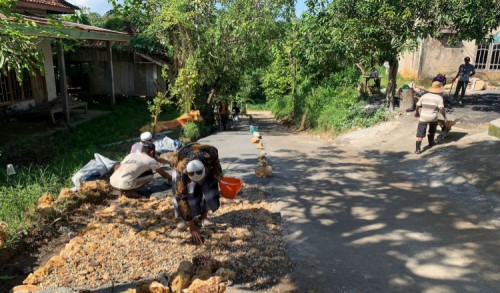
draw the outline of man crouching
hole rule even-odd
[[[218,185],[218,180],[222,174],[222,170],[218,156],[218,150],[214,147],[210,145],[204,145],[197,143],[193,143],[182,147],[178,152],[172,163],[174,170],[172,174],[173,180],[173,192],[174,196],[173,203],[176,210],[176,216],[180,215],[185,222],[181,222],[178,227],[181,228],[188,226],[194,241],[198,243],[202,242],[200,231],[195,219],[204,227],[214,225],[206,218],[210,209],[213,213],[220,207],[220,195]]]
[[[173,179],[166,171],[161,169],[163,163],[168,163],[162,159],[155,159],[155,148],[153,142],[143,142],[142,148],[140,153],[132,153],[126,156],[122,162],[115,168],[115,171],[110,178],[110,182],[111,186],[121,191],[121,195],[132,197],[137,197],[141,196],[134,190],[136,190],[144,186],[153,180],[153,173],[156,172],[169,182]]]

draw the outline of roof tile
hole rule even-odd
[[[20,0],[19,2],[24,2],[40,4],[44,4],[49,6],[62,8],[71,9],[79,9],[78,7],[66,1],[62,0]],[[19,6],[20,3],[18,3]]]

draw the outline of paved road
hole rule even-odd
[[[246,126],[240,131],[223,132],[206,138],[201,141],[219,147],[222,165],[231,164],[231,175],[243,178],[248,183],[258,183],[268,186],[272,191],[282,212],[287,248],[296,268],[274,291],[309,292],[500,292],[500,238],[499,211],[496,199],[499,194],[487,194],[470,185],[459,176],[446,176],[449,171],[444,165],[438,173],[432,161],[445,152],[442,146],[417,156],[410,153],[414,146],[414,122],[405,117],[381,127],[355,133],[332,142],[317,139],[311,136],[293,133],[277,124],[268,113],[254,113],[274,175],[273,179],[257,179],[253,173],[259,151],[249,141],[251,137]],[[493,139],[480,147],[499,150],[500,142]],[[459,146],[448,145],[448,150],[459,150]],[[244,290],[232,289],[232,293]]]

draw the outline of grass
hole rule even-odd
[[[257,111],[262,110],[270,110],[270,108],[266,101],[262,101],[260,102],[256,102],[252,104],[248,103],[246,106],[247,111],[250,110],[250,111],[253,110]]]
[[[112,144],[114,143],[138,137],[138,129],[150,122],[150,114],[145,101],[137,98],[129,98],[116,106],[112,113],[81,125],[72,130],[66,130],[58,134],[47,137],[30,137],[17,140],[1,146],[0,166],[5,166],[9,163],[15,164],[16,174],[10,177],[6,175],[6,170],[0,168],[0,221],[8,222],[9,228],[8,232],[11,237],[11,242],[19,232],[28,230],[33,224],[27,215],[35,205],[38,198],[47,192],[57,196],[61,188],[72,186],[71,179],[72,175],[93,158],[93,153],[98,153],[113,160],[120,161],[127,153],[132,143]],[[178,116],[179,112],[171,106],[160,115],[159,120],[169,120]],[[177,138],[180,132],[176,130],[170,137]]]

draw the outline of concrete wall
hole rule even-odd
[[[461,42],[456,45],[448,45],[446,34],[442,39],[438,39],[429,38],[421,42],[418,48],[412,52],[404,52],[399,59],[400,65],[398,72],[404,77],[408,78],[412,78],[418,81],[429,81],[439,73],[444,74],[450,82],[456,75],[458,71],[458,67],[463,63],[463,59],[467,56],[471,58],[471,63],[474,64],[476,49],[475,42]],[[477,71],[476,76],[493,84],[500,84],[500,72],[488,71]]]
[[[51,46],[49,39],[43,39],[37,46],[42,50],[44,58],[45,82],[46,83],[47,99],[49,101],[55,100],[57,97],[56,82],[54,70],[53,58]],[[35,99],[39,103],[41,99],[41,96],[38,95]],[[45,96],[42,98],[45,99]]]

